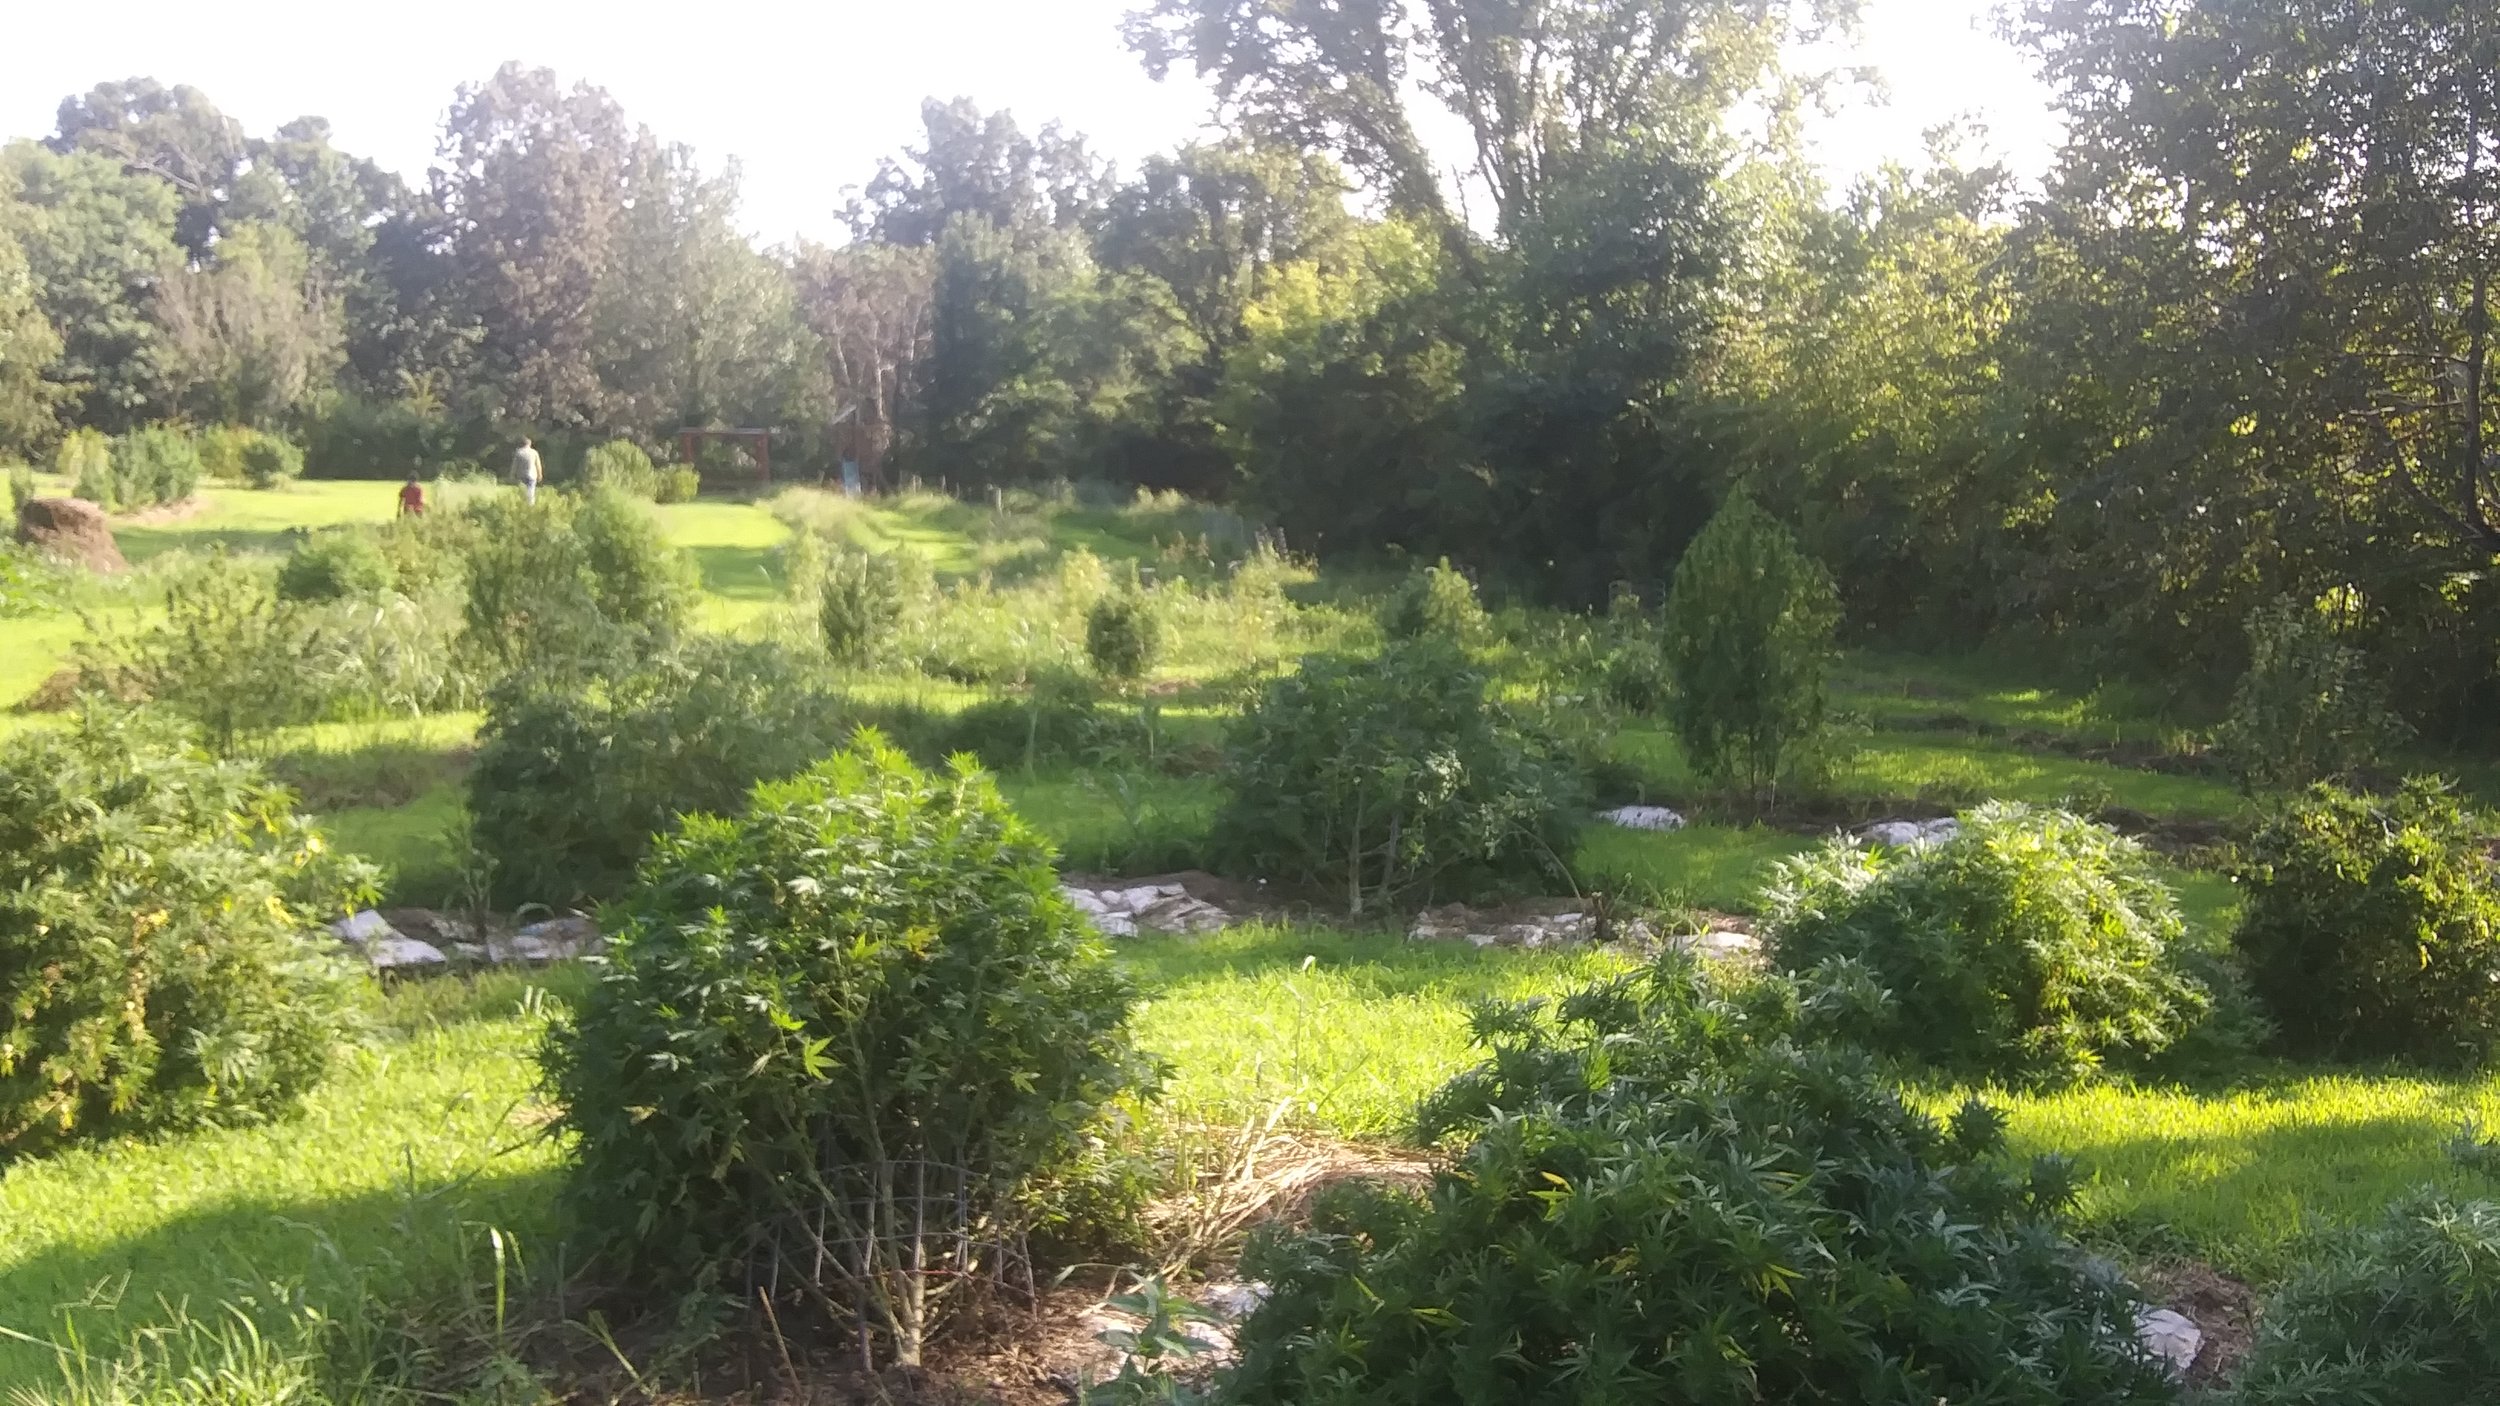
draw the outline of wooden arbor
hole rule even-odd
[[[703,442],[726,441],[746,448],[759,467],[761,484],[769,486],[771,482],[770,445],[773,431],[766,428],[686,428],[677,432],[680,461],[690,465],[697,464],[697,449]]]

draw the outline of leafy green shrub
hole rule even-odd
[[[454,459],[455,426],[442,405],[422,395],[393,401],[371,401],[350,394],[325,397],[305,427],[306,472],[316,478],[398,480],[411,471],[430,472],[448,468]]]
[[[1634,638],[1618,644],[1608,651],[1600,663],[1599,688],[1603,696],[1616,706],[1637,714],[1650,714],[1663,710],[1672,694],[1672,684],[1664,653],[1654,639]]]
[[[32,470],[26,464],[12,464],[7,471],[7,479],[13,510],[31,501],[38,496],[36,481]]]
[[[125,634],[100,637],[82,650],[81,670],[94,680],[110,681],[117,696],[151,699],[199,727],[219,752],[230,751],[240,737],[311,719],[318,712],[312,660],[317,649],[309,618],[278,596],[271,572],[257,563],[238,560],[219,548],[198,563],[171,575],[165,584],[163,616]]]
[[[1095,669],[1105,677],[1129,682],[1143,677],[1153,665],[1162,645],[1161,623],[1142,591],[1124,590],[1107,593],[1093,603],[1086,616],[1086,652]]]
[[[2393,798],[2364,796],[2321,785],[2267,817],[2251,837],[2236,875],[2246,897],[2233,938],[2254,991],[2287,1048],[2305,1054],[2350,1057],[2402,1056],[2444,1063],[2480,1063],[2500,1047],[2500,864],[2489,850],[2498,827],[2492,817],[2472,811],[2434,781],[2415,780]]]
[[[111,439],[93,428],[81,427],[70,431],[54,449],[52,472],[73,485],[74,496],[108,507],[113,507]]]
[[[1095,1113],[1148,1076],[1125,1031],[1132,993],[1085,922],[1058,891],[1048,849],[968,763],[941,777],[921,772],[870,733],[793,781],[761,786],[740,818],[692,817],[659,844],[629,895],[601,912],[610,940],[606,969],[571,1023],[551,1032],[544,1061],[575,1146],[568,1201],[586,1233],[630,1276],[700,1294],[768,1283],[871,1335],[907,1365],[968,1287],[996,1269],[1029,1186],[1075,1159]]]
[[[370,534],[351,529],[318,533],[297,546],[278,572],[276,590],[282,599],[300,601],[326,601],[379,595],[391,589],[397,579],[390,559]]]
[[[260,432],[249,427],[237,425],[218,425],[202,430],[195,438],[203,475],[212,481],[240,484],[243,480],[242,451]]]
[[[464,508],[463,546],[470,642],[499,666],[594,668],[673,638],[684,627],[699,589],[695,570],[685,554],[669,546],[646,508],[612,490],[594,490],[584,498],[544,492],[535,506],[508,495],[479,500]]]
[[[72,729],[23,732],[0,749],[0,1157],[36,1153],[72,1137],[191,1124],[247,1122],[283,1113],[319,1080],[349,1025],[354,977],[318,924],[341,915],[366,892],[367,872],[334,853],[292,808],[291,796],[246,764],[212,759],[167,723],[90,704]]]
[[[659,486],[659,475],[647,453],[631,440],[618,437],[589,449],[584,461],[583,480],[586,487],[609,488],[627,495],[647,499],[655,497]]]
[[[198,451],[190,435],[169,427],[149,427],[117,437],[111,444],[113,487],[117,506],[126,511],[147,505],[178,503],[192,494],[202,473]]]
[[[2452,1203],[2424,1193],[2393,1207],[2380,1225],[2335,1242],[2321,1258],[2303,1267],[2268,1305],[2230,1401],[2247,1406],[2391,1406],[2396,1403],[2500,1401],[2500,1205],[2485,1201]]]
[[[655,501],[661,504],[693,503],[699,495],[701,487],[700,473],[691,466],[677,465],[660,469],[657,473],[654,492]]]
[[[1878,851],[1843,839],[1782,864],[1766,898],[1768,949],[1780,967],[1801,973],[1838,958],[1860,964],[1895,995],[1893,1004],[1858,1036],[1868,1047],[1974,1077],[2049,1082],[2079,1078],[2112,1061],[2139,1064],[2176,1043],[2210,1009],[2211,995],[2178,962],[2184,927],[2173,897],[2138,844],[2067,812],[1991,803],[1963,816],[1959,834],[1941,843]]]
[[[1410,640],[1435,637],[1464,646],[1480,643],[1491,626],[1472,582],[1443,556],[1436,564],[1415,569],[1406,577],[1388,603],[1383,618],[1383,628],[1391,639]]]
[[[1216,844],[1229,864],[1273,878],[1345,892],[1351,909],[1410,895],[1559,880],[1582,807],[1578,779],[1553,761],[1551,748],[1487,697],[1487,679],[1445,640],[1429,639],[1392,645],[1374,660],[1321,654],[1305,658],[1297,673],[1270,681],[1230,731],[1227,760],[1228,795],[1216,823]]]
[[[54,608],[60,600],[60,569],[33,548],[0,539],[0,619],[39,614]]]
[[[2250,791],[2284,791],[2321,780],[2348,779],[2375,763],[2407,733],[2361,652],[2340,639],[2337,620],[2327,609],[2286,597],[2256,610],[2247,621],[2251,661],[2235,690],[2226,720],[2217,731],[2215,746]]]
[[[1664,613],[1663,651],[1673,690],[1666,713],[1695,772],[1705,781],[1760,796],[1785,779],[1811,779],[1827,762],[1827,679],[1839,617],[1838,599],[1828,574],[1801,551],[1788,531],[1741,493],[1729,499],[1692,543],[1678,564]]]
[[[2089,1271],[2056,1224],[2075,1187],[2065,1164],[2044,1158],[2020,1174],[2001,1167],[2002,1119],[1974,1100],[1945,1127],[1907,1108],[1859,1051],[1796,1040],[1819,997],[1776,979],[1729,998],[1688,966],[1674,965],[1567,999],[1558,1026],[1517,1008],[1489,1008],[1477,1030],[1496,1052],[1463,1101],[1489,1095],[1462,1156],[1422,1195],[1353,1182],[1321,1197],[1307,1230],[1257,1236],[1242,1265],[1273,1292],[1237,1333],[1241,1354],[1224,1399],[1250,1406],[1274,1403],[1671,1401],[1732,1406],[1817,1400],[1921,1406],[1943,1401],[2171,1403],[2176,1391],[2134,1343],[2132,1302]]]
[[[838,703],[803,665],[777,646],[705,638],[612,677],[583,680],[563,672],[523,672],[493,691],[467,786],[472,833],[496,902],[506,906],[606,898],[621,892],[655,836],[679,813],[732,810],[756,781],[793,775],[834,749],[840,741]]]
[[[300,477],[304,466],[304,452],[290,442],[272,435],[258,434],[242,446],[240,459],[243,479],[254,490],[269,490]]]
[[[838,548],[825,557],[818,600],[819,624],[828,653],[839,663],[858,664],[871,659],[892,633],[904,610],[905,588],[898,561],[887,555]]]

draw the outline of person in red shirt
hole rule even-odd
[[[398,507],[400,514],[422,516],[425,511],[424,494],[417,474],[412,471],[399,494]]]

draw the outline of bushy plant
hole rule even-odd
[[[888,555],[838,548],[825,556],[818,600],[819,625],[827,651],[838,663],[857,664],[871,659],[891,635],[904,610],[905,590],[900,564]]]
[[[33,471],[29,466],[19,462],[8,467],[7,480],[13,510],[34,500],[39,495]]]
[[[305,457],[303,451],[289,441],[272,435],[257,433],[241,447],[240,462],[243,479],[252,489],[265,490],[276,488],[301,476]]]
[[[1391,639],[1410,640],[1434,637],[1464,646],[1481,643],[1490,630],[1490,621],[1479,600],[1474,584],[1444,556],[1431,566],[1419,566],[1408,575],[1390,599],[1383,616],[1383,628]]]
[[[760,787],[740,817],[692,817],[658,845],[628,896],[601,912],[611,945],[603,974],[571,1022],[551,1032],[544,1062],[574,1148],[568,1201],[586,1234],[630,1278],[700,1294],[768,1284],[868,1333],[895,1359],[910,1365],[963,1292],[996,1269],[1027,1187],[1075,1159],[1096,1113],[1149,1075],[1125,1030],[1132,992],[1081,916],[1058,891],[1049,849],[967,762],[938,777],[920,771],[870,733],[800,778]]]
[[[1672,684],[1664,653],[1653,638],[1636,637],[1619,642],[1607,651],[1600,663],[1599,686],[1604,697],[1616,706],[1633,713],[1650,714],[1663,710],[1672,694]]]
[[[326,396],[305,426],[306,472],[317,478],[376,479],[396,480],[413,471],[430,472],[450,466],[456,429],[439,401],[423,394],[393,401],[372,401],[353,395]]]
[[[170,575],[165,584],[163,616],[123,634],[103,636],[83,649],[81,671],[112,686],[118,695],[151,699],[196,725],[219,752],[230,751],[240,737],[312,719],[317,714],[316,645],[310,620],[278,596],[272,572],[255,563],[234,558],[219,547],[204,560]]]
[[[336,855],[293,809],[290,795],[244,763],[212,759],[169,723],[89,703],[72,729],[23,732],[0,749],[0,1158],[39,1152],[71,1137],[194,1124],[246,1122],[283,1113],[320,1079],[349,1024],[354,976],[319,926],[366,896],[369,871]]]
[[[111,446],[113,488],[117,506],[127,511],[150,504],[173,504],[191,496],[202,473],[198,451],[190,435],[177,429],[160,426],[137,430],[113,439]]]
[[[804,664],[777,646],[705,638],[611,676],[583,680],[565,671],[521,672],[492,693],[467,785],[473,838],[496,902],[508,906],[609,898],[621,892],[655,837],[680,813],[732,810],[755,782],[794,775],[839,745],[839,703]]]
[[[74,496],[105,507],[115,506],[111,439],[93,428],[81,427],[69,432],[55,448],[52,465],[55,474],[71,484]]]
[[[1677,567],[1664,612],[1662,646],[1672,689],[1666,713],[1696,774],[1709,784],[1731,786],[1758,797],[1786,779],[1811,779],[1828,761],[1827,679],[1840,612],[1829,574],[1801,551],[1790,532],[1741,493],[1730,499],[1690,545]]]
[[[2093,1275],[2057,1226],[2075,1179],[2055,1158],[2018,1170],[2001,1166],[2002,1119],[1974,1101],[1945,1126],[1909,1109],[1859,1051],[1794,1038],[1821,997],[1774,978],[1731,998],[1691,967],[1676,964],[1566,1000],[1559,1024],[1518,1008],[1488,1010],[1477,1027],[1495,1053],[1460,1103],[1486,1096],[1463,1154],[1421,1195],[1355,1182],[1322,1197],[1307,1229],[1256,1237],[1242,1267],[1273,1290],[1239,1331],[1240,1364],[1225,1382],[1225,1399],[1249,1406],[1415,1402],[1556,1403],[1653,1400],[1734,1405],[1817,1400],[1908,1406],[1947,1401],[2170,1403],[2175,1390],[2133,1340],[2133,1305],[2118,1287]]]
[[[326,601],[378,595],[391,590],[397,578],[391,561],[371,535],[353,528],[319,533],[298,544],[279,570],[276,585],[280,598],[299,601]]]
[[[2257,1338],[2228,1400],[2244,1406],[2391,1406],[2396,1403],[2500,1401],[2500,1203],[2454,1202],[2423,1193],[2392,1207],[2380,1225],[2335,1240],[2267,1303]]]
[[[1859,1038],[1869,1047],[1971,1077],[2049,1083],[2083,1077],[2107,1064],[2138,1065],[2170,1048],[2208,1012],[2211,993],[2182,967],[2177,949],[2185,930],[2173,896],[2137,843],[2071,813],[1992,803],[1964,815],[1958,835],[1947,841],[1888,851],[1841,839],[1783,864],[1766,897],[1768,951],[1783,969],[1805,973],[1837,958],[1861,965],[1895,997]]]
[[[1295,673],[1269,682],[1232,729],[1227,748],[1227,797],[1216,823],[1216,842],[1227,863],[1247,871],[1344,893],[1352,911],[1412,894],[1436,894],[1560,880],[1582,807],[1579,779],[1555,761],[1550,747],[1487,697],[1487,678],[1447,641],[1430,639],[1392,645],[1376,658],[1310,655]]]
[[[2348,779],[2377,762],[2407,734],[2362,652],[2342,640],[2339,627],[2349,604],[2338,598],[2314,604],[2286,597],[2259,608],[2247,621],[2251,663],[2234,691],[2227,717],[2216,733],[2216,748],[2250,791],[2285,791],[2319,780]]]
[[[204,476],[215,482],[238,483],[243,482],[242,450],[259,432],[249,427],[237,425],[216,425],[203,430],[194,438]]]
[[[659,475],[647,453],[630,439],[617,438],[590,448],[584,460],[583,481],[587,487],[612,489],[627,495],[648,499],[656,496],[659,486]]]
[[[2500,823],[2469,808],[2437,782],[2416,779],[2392,797],[2364,796],[2321,784],[2266,817],[2249,840],[2235,876],[2245,895],[2233,942],[2247,968],[2250,985],[2289,1050],[2348,1058],[2400,1056],[2450,1064],[2482,1062],[2500,1048],[2500,865],[2490,850]]]
[[[654,500],[661,504],[689,503],[696,500],[701,490],[701,476],[694,467],[683,465],[663,467],[657,471],[654,492]]]
[[[1133,681],[1144,676],[1152,667],[1162,647],[1162,624],[1143,591],[1123,590],[1108,593],[1095,600],[1086,615],[1085,638],[1087,656],[1098,673],[1109,679]]]
[[[610,490],[595,490],[584,498],[545,492],[535,506],[505,495],[479,500],[463,509],[468,522],[461,531],[470,641],[482,654],[502,668],[566,666],[588,669],[664,642],[679,632],[691,612],[698,588],[695,570],[685,554],[669,546],[644,507]]]

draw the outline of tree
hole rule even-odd
[[[48,439],[55,425],[55,409],[63,391],[44,377],[62,352],[62,341],[43,314],[26,257],[4,222],[0,220],[0,458],[31,454],[38,442]],[[0,205],[5,205],[5,194],[0,192]]]
[[[1828,717],[1827,681],[1840,606],[1830,580],[1777,521],[1740,493],[1722,507],[1679,561],[1664,615],[1663,645],[1673,686],[1667,713],[1695,773],[1705,782],[1732,786],[1758,799],[1792,776],[1810,778],[1823,757]]]
[[[595,312],[602,288],[616,270],[632,173],[650,154],[650,134],[630,127],[612,97],[584,83],[565,90],[552,71],[506,64],[489,81],[461,88],[447,119],[434,180],[450,251],[449,268],[464,308],[479,330],[479,370],[504,414],[523,423],[582,429],[606,422],[608,392],[598,374]]]
[[[149,176],[129,174],[110,158],[84,152],[63,156],[23,141],[0,150],[0,190],[16,192],[0,213],[24,252],[38,303],[64,345],[47,378],[69,391],[68,413],[76,422],[110,430],[127,428],[169,412],[162,381],[162,334],[147,314],[155,287],[182,265],[174,234],[177,201],[170,186]]]
[[[342,359],[339,309],[321,289],[302,241],[283,227],[256,222],[234,225],[217,244],[212,262],[169,278],[158,289],[154,310],[165,331],[168,372],[183,401],[210,420],[273,428],[314,393],[328,387]]]
[[[89,152],[119,163],[126,173],[156,177],[172,189],[180,203],[176,236],[191,257],[205,257],[215,241],[223,205],[248,149],[240,125],[222,113],[201,91],[182,84],[169,88],[151,77],[101,83],[84,95],[65,98],[59,106],[57,133],[47,144],[57,153]]]
[[[1049,124],[1030,140],[1006,111],[983,115],[967,97],[945,102],[930,97],[922,102],[923,146],[906,151],[904,161],[885,160],[849,213],[856,233],[885,243],[934,246],[956,216],[979,216],[998,228],[1017,232],[1076,229],[1099,206],[1110,177],[1086,149],[1083,140]]]
[[[873,474],[890,450],[907,401],[913,396],[930,343],[935,257],[930,249],[859,241],[836,249],[802,243],[789,260],[801,314],[818,338],[830,365],[834,396],[859,424],[862,467]]]

